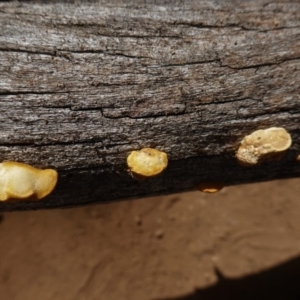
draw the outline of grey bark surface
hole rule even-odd
[[[0,203],[0,211],[62,207],[172,193],[190,190],[200,181],[222,181],[229,185],[300,176],[300,164],[294,159],[300,151],[300,2],[240,1],[152,1],[103,1],[77,4],[55,3],[50,4],[9,2],[0,3],[0,159],[18,161],[42,168],[55,168],[59,173],[59,182],[53,194],[40,202]],[[293,139],[292,147],[281,161],[268,163],[252,168],[243,168],[236,163],[235,153],[242,138],[255,130],[273,126],[282,126],[289,131]],[[143,181],[135,181],[127,171],[126,158],[130,151],[145,147],[154,147],[169,154],[169,168],[159,177]]]

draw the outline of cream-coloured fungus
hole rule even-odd
[[[7,161],[0,164],[0,201],[11,201],[34,200],[42,199],[43,198],[52,192],[57,182],[58,175],[56,171],[51,169],[40,170],[26,164],[11,161]]]
[[[208,193],[215,193],[221,190],[225,185],[223,182],[202,182],[196,185],[197,189],[201,191],[201,192]]]
[[[236,154],[237,159],[240,164],[244,166],[251,166],[259,164],[265,161],[279,160],[283,155],[286,150],[291,146],[292,140],[290,134],[283,128],[277,127],[274,127],[263,130],[258,130],[247,136],[243,139],[238,150]]]
[[[127,163],[130,170],[134,178],[141,179],[153,177],[158,175],[165,170],[168,164],[168,159],[167,154],[161,151],[151,148],[144,148],[138,151],[132,151],[127,158]]]
[[[300,153],[296,158],[297,161],[300,162]]]

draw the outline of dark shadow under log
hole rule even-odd
[[[264,271],[239,278],[227,278],[222,275],[218,269],[215,270],[219,280],[216,284],[206,288],[196,290],[194,293],[180,297],[164,299],[158,299],[161,300],[209,300],[222,299],[226,300],[237,299],[251,300],[253,299],[262,300],[266,299],[279,300],[283,299],[296,300],[300,300],[300,289],[299,285],[300,267],[300,258],[296,257],[286,262]]]

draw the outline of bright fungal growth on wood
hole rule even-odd
[[[138,151],[132,151],[127,158],[127,163],[130,170],[134,178],[139,179],[150,178],[158,175],[163,172],[166,168],[168,164],[168,159],[167,154],[158,150],[150,148],[144,148]]]
[[[259,164],[265,161],[269,161],[278,160],[282,157],[284,153],[292,144],[292,140],[290,134],[283,128],[277,127],[273,127],[263,130],[258,130],[247,136],[243,139],[238,150],[236,154],[237,159],[240,164],[244,166],[251,166]]]
[[[35,168],[25,164],[11,161],[0,163],[0,201],[13,201],[32,200],[36,200],[41,199],[50,194],[53,190],[57,182],[58,175],[56,171],[51,169],[41,170]]]
[[[225,185],[223,182],[202,182],[196,185],[196,186],[199,191],[206,193],[215,193],[221,190]]]
[[[296,158],[297,161],[300,162],[300,153]]]

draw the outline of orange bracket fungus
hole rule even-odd
[[[163,172],[166,168],[168,164],[168,159],[167,154],[158,150],[150,148],[144,148],[138,151],[132,151],[127,158],[127,163],[133,177],[137,179],[141,179],[150,178],[158,175]]]
[[[11,161],[0,163],[0,201],[9,201],[36,200],[41,199],[50,194],[53,190],[57,182],[58,175],[56,171],[51,169],[41,170],[35,168],[25,164]]]
[[[300,154],[299,154],[296,159],[299,163],[300,161]]]
[[[236,154],[237,159],[240,164],[244,166],[251,166],[259,164],[265,161],[269,161],[278,160],[282,157],[284,153],[292,144],[292,140],[290,134],[283,128],[277,127],[273,127],[263,130],[258,130],[247,136],[243,139],[238,150]]]
[[[208,193],[215,193],[221,190],[225,185],[223,182],[202,182],[196,185],[197,189],[201,191],[201,192]]]

